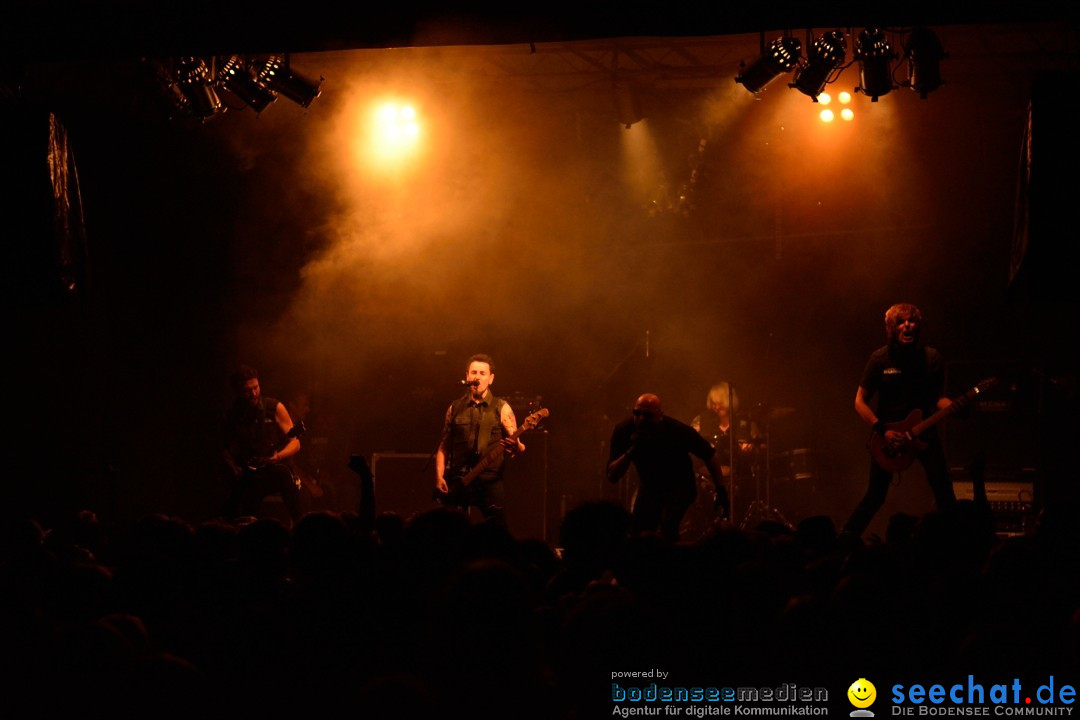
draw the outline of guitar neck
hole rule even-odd
[[[954,399],[953,403],[946,407],[939,410],[921,422],[915,425],[910,431],[912,435],[917,436],[929,429],[946,417],[957,412],[960,408],[957,402],[962,398],[969,401],[979,394],[982,390],[981,386],[976,386],[962,396]]]
[[[943,409],[939,410],[921,422],[915,425],[909,432],[916,437],[932,427],[947,416],[956,411],[955,406],[951,405]]]
[[[517,441],[521,434],[537,426],[538,422],[549,414],[547,409],[541,409],[529,415],[517,429],[497,444],[490,447],[486,453],[476,465],[472,467],[462,480],[463,485],[469,485],[476,477],[490,466],[492,462],[506,452],[508,448],[502,443],[506,440]]]
[[[501,442],[490,447],[482,458],[473,466],[465,477],[466,482],[469,482],[485,470],[499,457],[506,451],[506,448]],[[505,439],[515,440],[521,435],[523,428],[520,428]]]
[[[488,451],[483,458],[474,465],[465,478],[469,481],[473,479],[489,467],[496,458],[503,454],[505,448],[500,445]]]

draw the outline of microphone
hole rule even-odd
[[[465,379],[459,381],[461,385],[466,386],[478,387],[480,383],[479,379],[470,381]]]

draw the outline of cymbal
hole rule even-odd
[[[761,420],[776,421],[786,419],[795,413],[794,407],[765,405],[760,405],[750,411],[751,417]]]

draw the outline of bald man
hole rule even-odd
[[[639,485],[632,511],[636,532],[658,532],[666,539],[677,543],[681,520],[697,494],[692,454],[704,462],[717,489],[717,498],[723,496],[722,473],[713,447],[693,427],[664,415],[660,399],[656,394],[646,393],[637,398],[631,417],[617,424],[612,432],[607,477],[611,483],[619,482],[632,463],[638,475]]]

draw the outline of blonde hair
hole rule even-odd
[[[710,407],[714,404],[718,405],[724,408],[728,408],[729,398],[729,391],[734,408],[729,409],[729,412],[737,412],[739,405],[738,394],[730,386],[728,382],[724,381],[714,385],[710,389],[707,395],[706,402],[706,406]]]

